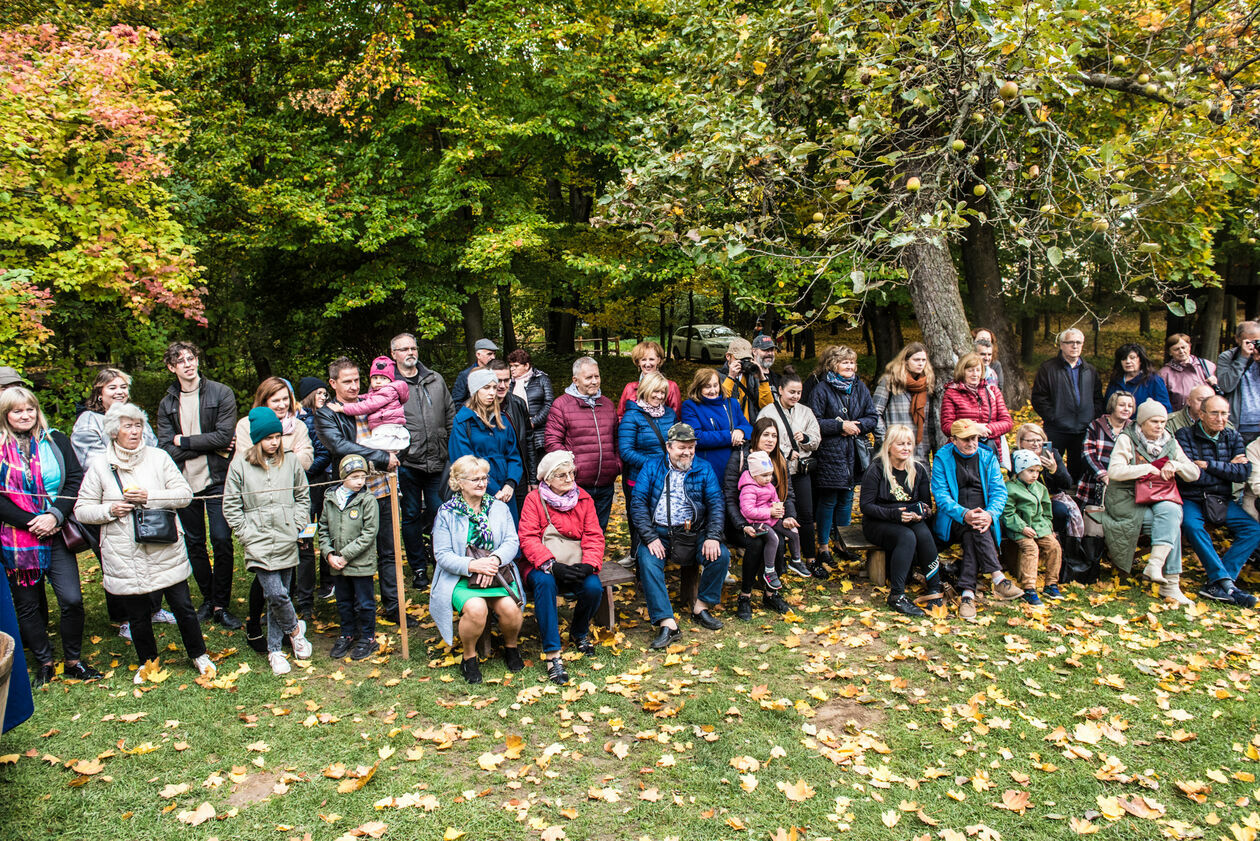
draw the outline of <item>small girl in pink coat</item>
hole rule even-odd
[[[371,435],[359,443],[367,447],[396,453],[406,449],[410,444],[409,434],[406,428],[403,405],[409,397],[409,387],[407,383],[397,379],[394,363],[389,357],[382,356],[376,358],[371,365],[369,382],[371,387],[369,394],[355,403],[341,404],[331,402],[327,405],[332,411],[354,416],[366,415]]]
[[[773,484],[773,466],[768,455],[763,452],[751,452],[747,460],[747,468],[739,479],[739,508],[746,520],[766,536],[763,558],[763,579],[768,589],[777,591],[782,588],[782,583],[777,574],[775,564],[778,549],[781,539],[786,542],[794,558],[800,558],[799,532],[795,529],[787,529],[782,526],[785,507]]]

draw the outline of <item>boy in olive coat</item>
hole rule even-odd
[[[340,659],[348,653],[353,660],[365,659],[376,652],[375,627],[376,616],[373,577],[377,569],[376,539],[379,528],[379,510],[375,495],[364,491],[368,468],[366,460],[358,454],[344,456],[338,467],[342,485],[326,494],[319,526],[319,550],[331,567],[342,634],[330,652],[332,659]]]
[[[1049,598],[1056,599],[1061,596],[1056,585],[1059,579],[1062,551],[1052,529],[1051,501],[1047,487],[1038,480],[1042,464],[1035,453],[1020,449],[1013,454],[1012,471],[1015,475],[1006,482],[1008,497],[1002,516],[1002,526],[1005,537],[1018,547],[1020,583],[1024,590],[1024,602],[1035,605],[1042,604],[1036,589],[1038,561],[1044,559],[1045,566],[1045,586],[1042,592]]]

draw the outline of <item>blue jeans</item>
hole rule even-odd
[[[610,484],[606,486],[582,488],[592,496],[601,530],[606,532],[615,495],[616,484]]]
[[[654,557],[645,544],[640,544],[637,556],[642,586],[649,613],[650,622],[655,625],[674,616],[664,577],[665,559]],[[722,587],[729,569],[730,559],[727,546],[719,541],[720,554],[714,561],[706,561],[702,554],[703,540],[698,543],[695,561],[702,567],[697,598],[706,604],[715,605],[720,602]],[[657,526],[657,536],[664,545],[668,558],[670,543],[669,531]]]
[[[560,651],[562,646],[557,606],[558,586],[554,576],[550,572],[534,569],[527,575],[526,582],[532,593],[535,615],[539,626],[542,643],[542,651],[546,654]],[[603,589],[598,574],[587,575],[578,593],[570,627],[570,638],[587,634],[593,617],[602,599]]]
[[[1222,558],[1215,549],[1205,524],[1201,502],[1185,498],[1183,505],[1182,533],[1186,544],[1195,552],[1203,566],[1208,583],[1214,583],[1225,579],[1236,580],[1243,566],[1260,545],[1260,523],[1249,516],[1236,501],[1230,499],[1226,524],[1233,538],[1232,545]]]
[[[288,584],[291,574],[289,569],[273,571],[256,570],[257,579],[262,589],[268,612],[267,637],[268,653],[280,652],[284,635],[291,634],[298,626],[298,619],[289,595]]]
[[[839,489],[815,488],[815,520],[817,525],[819,538],[819,551],[826,551],[830,541],[833,524],[841,528],[850,525],[853,505],[854,489]]]
[[[336,596],[336,604],[340,620],[340,632],[342,636],[353,637],[358,639],[371,640],[375,637],[376,610],[372,575],[350,576],[337,574],[333,578]]]
[[[442,502],[440,495],[441,473],[432,473],[401,465],[398,469],[398,478],[400,501],[400,529],[408,563],[413,572],[423,571],[432,560],[432,551],[425,546],[425,535],[431,534],[436,513]]]

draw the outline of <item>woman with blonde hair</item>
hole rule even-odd
[[[905,584],[913,564],[917,562],[925,580],[925,595],[917,601],[936,607],[944,604],[935,539],[927,523],[933,504],[930,487],[931,474],[924,464],[915,462],[914,453],[916,445],[914,429],[906,425],[897,424],[888,428],[879,451],[862,478],[859,506],[863,517],[862,526],[864,536],[887,553],[888,604],[894,611],[911,616],[923,616],[924,612],[905,595]]]
[[[935,375],[925,346],[918,342],[912,342],[904,347],[888,365],[873,394],[873,400],[877,417],[875,433],[876,446],[880,445],[888,428],[898,424],[910,427],[916,435],[915,457],[927,463],[939,439],[936,431],[940,408],[939,399],[935,391]]]
[[[664,376],[660,370],[666,359],[664,350],[660,344],[654,341],[649,340],[638,343],[631,351],[630,356],[631,360],[639,371],[639,378],[626,384],[618,402],[618,420],[625,416],[630,401],[636,400],[642,381],[649,375],[654,373]],[[671,408],[676,415],[681,412],[682,394],[677,383],[671,380],[666,380],[668,389],[665,404]]]

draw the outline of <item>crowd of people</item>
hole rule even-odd
[[[130,398],[130,376],[114,368],[101,369],[69,436],[49,427],[38,397],[16,370],[0,368],[0,550],[15,632],[33,661],[32,684],[40,687],[58,674],[47,626],[47,581],[58,604],[64,676],[90,681],[102,675],[81,657],[84,615],[77,554],[90,549],[100,558],[108,616],[133,644],[139,666],[158,658],[153,623],[177,624],[186,653],[202,675],[213,673],[201,625],[238,629],[279,675],[313,652],[305,633],[317,600],[335,598],[340,626],[330,656],[363,659],[377,653],[376,622],[418,624],[398,610],[400,586],[428,593],[429,611],[444,642],[462,644],[461,674],[472,684],[482,680],[476,644],[492,620],[502,636],[506,669],[523,669],[518,637],[528,608],[537,619],[548,679],[567,682],[557,600],[574,598],[568,643],[579,653],[593,653],[591,623],[601,599],[606,534],[619,479],[626,501],[632,547],[620,563],[634,570],[654,630],[649,648],[666,648],[683,633],[665,577],[668,564],[696,570],[681,611],[697,627],[718,631],[724,587],[737,588],[734,617],[750,621],[756,593],[765,609],[784,613],[784,577],[828,579],[852,553],[843,540],[857,498],[863,536],[887,554],[888,607],[911,617],[954,604],[964,621],[978,616],[984,575],[994,600],[1057,600],[1061,583],[1106,554],[1119,570],[1138,569],[1171,604],[1189,603],[1180,588],[1185,543],[1203,567],[1201,597],[1250,609],[1257,601],[1236,582],[1260,542],[1260,324],[1245,322],[1215,365],[1192,355],[1189,336],[1169,335],[1161,369],[1138,343],[1119,347],[1108,385],[1082,354],[1084,334],[1072,328],[1058,336],[1059,353],[1036,371],[1031,403],[1041,422],[1015,426],[1003,396],[993,334],[984,329],[950,372],[934,371],[923,344],[907,344],[870,388],[857,376],[857,353],[845,346],[826,347],[809,377],[774,367],[777,345],[771,336],[732,340],[721,368],[701,367],[684,387],[665,376],[662,346],[642,341],[630,355],[640,372],[615,401],[602,392],[599,362],[582,356],[560,392],[522,349],[500,361],[495,343],[484,338],[449,392],[443,378],[420,362],[415,336],[402,332],[371,365],[364,395],[357,363],[338,357],[323,378],[265,379],[241,418],[233,390],[201,375],[198,348],[175,341],[164,356],[174,380],[150,419]],[[397,581],[388,473],[398,474],[400,536],[411,580]],[[233,613],[237,544],[252,574],[244,622]],[[1227,528],[1231,542],[1220,555],[1212,532]]]

